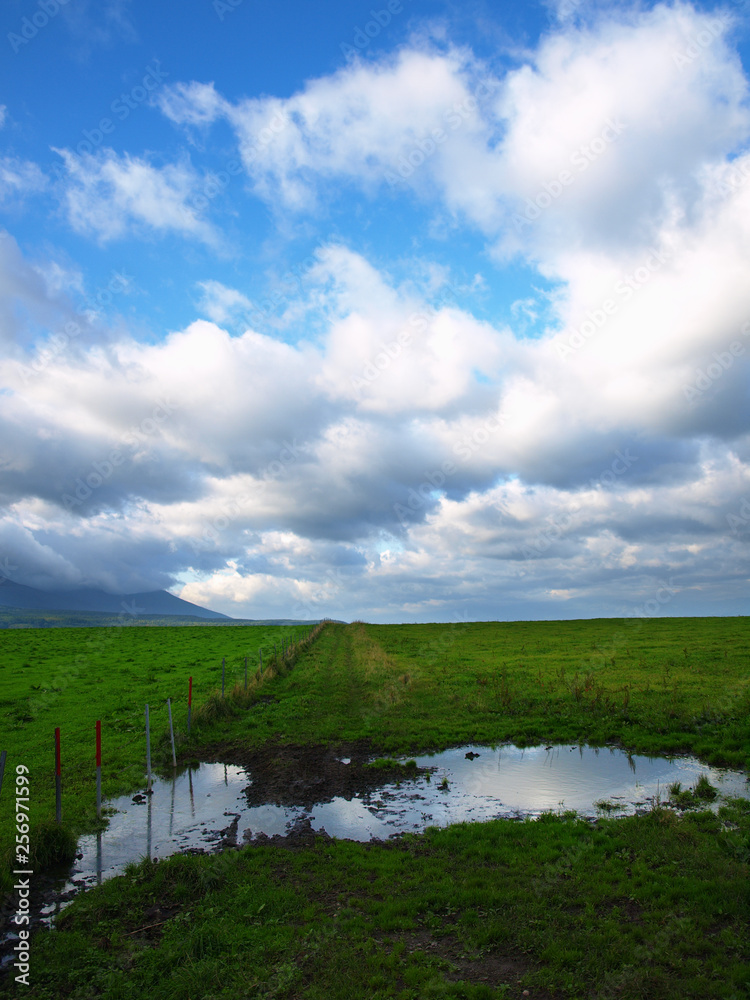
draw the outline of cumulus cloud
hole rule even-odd
[[[662,223],[677,212],[688,214],[703,195],[696,173],[734,153],[748,137],[747,83],[738,56],[726,41],[734,20],[726,11],[708,15],[688,5],[657,5],[651,10],[608,12],[590,23],[566,26],[543,37],[536,52],[502,78],[495,76],[468,50],[406,49],[380,62],[352,63],[331,76],[313,80],[288,99],[269,97],[231,102],[217,93],[213,84],[192,83],[165,89],[161,98],[162,110],[176,122],[208,124],[223,117],[233,125],[245,166],[260,196],[298,211],[310,209],[331,179],[341,179],[381,194],[397,185],[440,196],[448,206],[497,241],[501,252],[558,257],[572,246],[621,251],[655,237]]]
[[[56,150],[63,159],[67,175],[63,184],[63,200],[69,223],[75,231],[97,238],[103,243],[124,236],[135,227],[161,233],[174,232],[212,244],[218,239],[214,230],[201,216],[195,197],[199,190],[200,178],[187,161],[156,167],[143,159],[125,154],[121,156],[108,148],[97,154],[76,155],[68,150]]]
[[[554,27],[508,71],[494,73],[467,49],[412,45],[379,60],[351,64],[290,96],[229,100],[208,83],[181,83],[160,91],[160,109],[174,124],[206,131],[221,120],[231,125],[254,194],[295,219],[336,203],[344,191],[398,205],[407,196],[479,234],[497,268],[516,256],[552,283],[549,327],[534,338],[519,336],[519,326],[478,318],[467,295],[457,294],[449,268],[414,266],[407,281],[345,239],[326,242],[285,301],[301,332],[293,343],[234,321],[253,310],[248,291],[213,279],[198,283],[198,318],[153,344],[113,336],[107,346],[54,356],[31,378],[23,371],[34,349],[10,309],[5,321],[14,353],[2,365],[2,495],[8,511],[3,537],[29,581],[55,577],[147,590],[145,566],[157,566],[151,587],[181,580],[185,598],[234,614],[357,617],[496,617],[642,613],[738,610],[746,569],[750,516],[750,295],[746,278],[750,231],[747,81],[730,43],[730,15],[703,13],[686,4],[588,13],[557,3]],[[198,176],[187,161],[161,167],[110,150],[84,158],[63,151],[68,173],[64,198],[71,226],[104,242],[134,231],[176,232],[210,244],[214,230],[190,204]],[[55,294],[13,246],[0,249],[0,280],[37,305],[39,325],[51,321]],[[514,302],[519,323],[538,325],[539,302],[527,296]],[[94,546],[108,555],[106,574],[88,556]]]
[[[394,171],[435,130],[463,132],[463,152],[481,126],[472,89],[478,70],[459,53],[439,56],[406,49],[384,64],[347,66],[330,77],[311,81],[304,90],[286,100],[273,97],[247,99],[233,104],[217,94],[213,85],[191,84],[166,89],[160,101],[162,109],[174,122],[207,124],[219,117],[226,118],[235,130],[242,160],[258,191],[265,198],[298,210],[314,206],[318,187],[342,176],[367,185],[371,192],[387,183],[386,172],[399,180]]]
[[[293,604],[300,616],[356,615],[355,601],[387,601],[392,587],[408,610],[428,587],[435,615],[449,617],[482,597],[475,575],[500,590],[531,581],[539,605],[568,593],[571,607],[582,607],[606,582],[622,608],[667,571],[679,574],[679,588],[713,589],[708,568],[717,555],[732,561],[744,543],[728,531],[727,513],[740,508],[749,477],[738,452],[749,444],[744,432],[725,445],[701,446],[693,434],[669,435],[648,408],[610,413],[606,385],[581,400],[583,381],[575,368],[534,340],[521,343],[452,306],[433,307],[413,289],[390,282],[367,261],[344,246],[332,246],[308,274],[328,327],[319,343],[286,344],[251,330],[235,338],[213,323],[199,320],[155,346],[125,341],[73,364],[60,359],[24,386],[11,365],[2,374],[13,392],[0,400],[4,442],[4,500],[23,523],[25,544],[8,535],[24,582],[55,577],[55,559],[29,542],[39,534],[53,553],[67,553],[64,578],[148,590],[136,566],[159,556],[159,581],[188,570],[197,576],[182,594],[237,615],[260,602],[266,615]],[[112,540],[112,563],[94,574],[87,552],[126,520],[130,561]],[[414,338],[391,358],[387,347],[410,328]],[[373,352],[371,370],[362,365],[361,344]],[[688,554],[697,544],[703,569]]]

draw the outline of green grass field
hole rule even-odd
[[[298,849],[253,846],[211,857],[178,857],[156,864],[146,862],[74,902],[53,934],[41,933],[33,942],[31,987],[21,995],[37,998],[335,998],[509,997],[666,998],[699,997],[738,1000],[750,991],[749,918],[750,804],[738,799],[715,814],[658,807],[645,816],[585,822],[571,815],[549,815],[538,821],[465,824],[385,844],[332,843],[322,839]],[[8,750],[7,783],[17,760],[29,763],[37,823],[54,811],[53,726],[64,730],[64,818],[76,832],[94,824],[93,728],[101,717],[105,735],[105,788],[108,796],[143,785],[142,703],[174,698],[180,757],[201,758],[201,748],[366,741],[374,753],[397,754],[470,743],[615,742],[638,752],[690,752],[709,762],[750,769],[750,621],[742,618],[692,619],[381,626],[328,624],[298,657],[267,672],[262,683],[223,699],[208,695],[220,681],[221,656],[227,657],[228,683],[241,679],[249,632],[258,648],[259,628],[131,629],[93,638],[90,629],[4,633],[0,685],[3,747]],[[186,682],[192,673],[198,705],[192,738],[184,733]],[[155,756],[164,764],[169,757],[163,709],[154,724]],[[12,820],[8,785],[0,798],[0,833],[9,845]],[[262,637],[267,649],[281,634],[271,628]],[[50,702],[29,707],[44,685]],[[118,746],[108,746],[106,734],[117,732]]]
[[[0,751],[7,750],[6,774],[0,801],[0,854],[6,861],[13,840],[14,822],[12,792],[16,764],[30,769],[32,825],[47,830],[55,815],[55,727],[60,727],[64,824],[77,834],[95,826],[95,721],[102,721],[102,794],[106,798],[142,787],[145,771],[145,703],[149,703],[154,765],[163,762],[168,739],[167,697],[172,701],[173,720],[178,740],[186,735],[188,679],[192,675],[194,711],[221,687],[221,662],[224,657],[226,692],[244,681],[244,657],[248,656],[248,676],[252,685],[259,662],[259,648],[267,664],[273,660],[274,647],[309,633],[310,627],[185,626],[181,627],[129,627],[0,631]],[[0,892],[9,885],[6,864],[0,878]],[[36,846],[44,857],[46,837],[38,837]]]
[[[645,622],[602,620],[579,622],[479,623],[452,625],[327,626],[302,666],[275,683],[278,701],[264,708],[262,723],[251,714],[224,721],[201,736],[206,740],[237,739],[257,745],[272,735],[281,741],[370,740],[381,751],[406,753],[474,742],[531,744],[545,742],[618,743],[641,753],[690,752],[712,763],[738,767],[750,767],[750,628],[746,618],[680,619]]]

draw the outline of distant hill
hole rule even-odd
[[[260,626],[288,626],[303,625],[310,626],[318,624],[320,620],[303,620],[281,619],[258,620],[225,618],[204,618],[186,615],[116,615],[103,612],[16,609],[0,606],[0,629],[14,629],[94,627],[168,627],[191,626],[211,627]]]
[[[79,612],[93,612],[119,616],[123,618],[139,618],[143,616],[187,616],[193,618],[233,621],[230,617],[183,600],[163,590],[125,595],[113,595],[100,590],[90,588],[62,591],[43,591],[5,579],[0,586],[0,607],[30,611]]]

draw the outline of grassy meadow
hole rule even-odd
[[[64,826],[77,834],[96,827],[95,764],[95,722],[102,721],[102,796],[107,798],[143,787],[146,761],[145,704],[149,703],[153,765],[165,762],[164,749],[169,745],[167,701],[170,697],[177,740],[186,737],[188,678],[193,676],[193,712],[221,687],[221,662],[225,658],[225,686],[227,693],[237,684],[244,686],[244,658],[248,655],[248,678],[253,685],[261,649],[267,666],[273,662],[274,647],[303,637],[312,627],[215,626],[145,627],[2,630],[0,636],[0,751],[7,750],[4,786],[0,798],[0,855],[7,861],[14,834],[13,783],[17,763],[30,767],[31,824],[45,832],[33,840],[38,868],[49,854],[50,828],[54,834],[55,798],[55,727],[60,727]],[[0,876],[0,892],[9,886],[6,864]]]
[[[251,846],[208,857],[181,856],[140,866],[79,898],[60,918],[55,933],[41,933],[33,940],[31,985],[22,995],[37,998],[332,998],[658,998],[699,997],[737,1000],[750,994],[749,917],[750,803],[738,799],[714,813],[673,808],[679,795],[642,816],[586,822],[571,814],[548,815],[537,821],[464,824],[386,843],[359,844],[315,838],[304,847]],[[274,747],[356,743],[383,754],[412,753],[467,743],[591,742],[649,753],[689,752],[709,762],[750,770],[750,621],[740,618],[426,625],[325,624],[311,643],[243,688],[244,660],[295,629],[226,628],[5,631],[0,679],[1,749],[8,749],[6,785],[0,798],[0,835],[9,846],[12,829],[10,790],[15,762],[29,763],[38,825],[54,815],[53,732],[63,729],[64,822],[75,832],[94,827],[93,722],[103,719],[105,795],[143,787],[143,702],[151,703],[153,756],[164,766],[170,759],[164,700],[173,697],[180,758],[200,758],[202,748]],[[194,727],[188,740],[185,729],[187,675],[194,675]],[[217,697],[222,655],[227,659],[227,698]],[[681,790],[682,805],[700,801]]]
[[[472,743],[514,742],[521,745],[555,742],[615,743],[643,753],[690,752],[714,764],[750,769],[750,625],[745,618],[618,621],[483,623],[444,625],[328,625],[298,668],[274,682],[275,700],[260,711],[222,720],[200,734],[203,741],[237,740],[256,745],[272,737],[282,743],[369,739],[379,751],[407,753]]]

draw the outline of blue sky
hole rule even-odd
[[[94,586],[122,593],[161,588],[234,616],[422,621],[748,613],[750,250],[749,5],[615,4],[569,0],[523,5],[404,0],[375,4],[190,0],[170,9],[136,0],[8,0],[0,17],[0,289],[0,573],[39,588]]]

